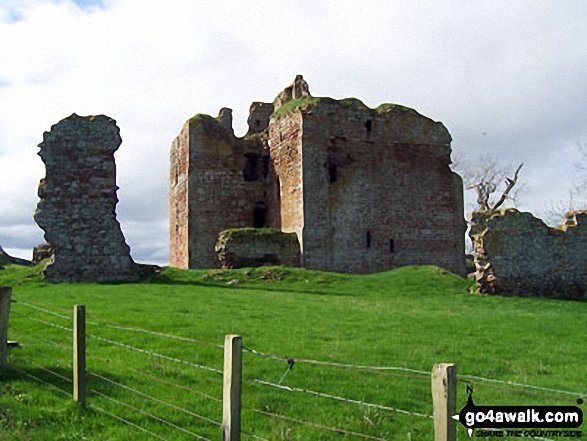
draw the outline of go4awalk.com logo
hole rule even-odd
[[[582,431],[577,429],[583,424],[583,414],[582,409],[576,406],[478,406],[474,404],[472,395],[473,390],[467,386],[468,398],[467,403],[460,412],[452,417],[466,427],[470,438],[474,434],[479,437],[551,437],[582,438]],[[576,404],[583,404],[583,399],[578,399]]]

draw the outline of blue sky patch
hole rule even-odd
[[[104,9],[105,8],[105,4],[104,0],[74,0],[74,2],[80,9],[84,10],[96,8]]]
[[[18,22],[24,19],[24,15],[20,12],[14,9],[9,9],[4,17],[4,14],[0,12],[0,22],[10,23],[9,24]]]

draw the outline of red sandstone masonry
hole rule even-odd
[[[339,101],[331,99],[309,97],[307,84],[299,75],[295,82],[279,95],[273,105],[290,107],[274,114],[267,123],[269,104],[253,103],[249,122],[259,127],[251,127],[248,133],[257,133],[257,139],[235,137],[226,125],[222,126],[209,116],[191,119],[172,148],[171,162],[172,186],[170,203],[171,221],[171,262],[180,267],[218,267],[213,251],[218,235],[223,229],[254,226],[256,205],[262,204],[266,209],[265,226],[296,233],[300,243],[302,267],[342,272],[369,273],[414,264],[434,264],[459,274],[464,274],[464,221],[462,180],[449,169],[451,136],[443,125],[402,106],[386,105],[374,110],[355,99]],[[188,188],[175,190],[173,176],[179,156],[173,153],[179,141],[189,153]],[[246,181],[247,152],[269,159],[266,176],[254,182]],[[288,100],[301,97],[296,106],[290,106]],[[268,130],[257,132],[266,122]],[[187,231],[187,241],[181,233]],[[187,221],[187,230],[181,229]]]

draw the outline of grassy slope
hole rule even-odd
[[[50,285],[40,281],[34,269],[11,267],[0,271],[0,284],[16,284],[14,298],[69,315],[73,304],[85,303],[91,323],[108,322],[160,331],[221,344],[226,333],[242,334],[246,345],[259,350],[294,357],[365,365],[402,366],[429,372],[435,362],[456,362],[458,372],[585,393],[587,353],[584,349],[586,302],[477,296],[466,293],[469,282],[432,267],[410,267],[368,276],[351,276],[281,268],[214,272],[167,269],[149,283],[117,285],[70,284]],[[94,411],[77,409],[67,397],[10,370],[0,396],[0,411],[5,439],[81,439],[114,440],[151,438]],[[221,377],[215,374],[133,352],[88,338],[88,370],[219,421],[222,407],[217,403],[145,377],[144,373],[221,397]],[[319,423],[392,439],[431,439],[432,421],[299,394],[283,392],[245,381],[243,396],[244,405]],[[285,384],[428,414],[432,412],[428,379],[368,374],[297,363],[285,380]],[[11,352],[10,365],[68,390],[71,386],[40,369],[45,367],[70,377],[70,334],[27,319],[23,314],[69,327],[71,322],[18,304],[13,305],[9,338],[19,340],[23,347]],[[221,369],[222,349],[88,324],[89,333]],[[289,439],[302,440],[359,439],[259,415],[244,409],[243,428],[270,440]],[[212,439],[219,439],[218,429],[90,376],[90,386]],[[552,397],[531,396],[475,384],[477,404],[572,404]],[[170,439],[192,439],[183,433],[174,431],[92,393],[89,401]],[[244,354],[244,377],[278,382],[288,365],[284,362]],[[465,402],[464,383],[459,383],[459,410]]]

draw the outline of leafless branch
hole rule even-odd
[[[508,197],[508,196],[510,192],[517,182],[519,172],[523,165],[523,163],[520,163],[520,164],[516,170],[514,176],[514,178],[512,179],[506,177],[506,180],[507,186],[505,190],[499,200],[495,203],[491,209],[496,209],[503,204]]]

